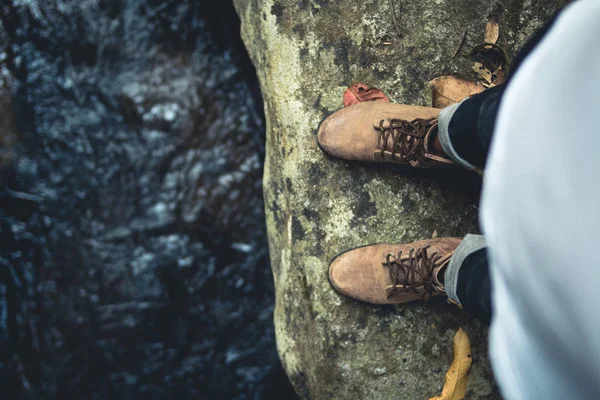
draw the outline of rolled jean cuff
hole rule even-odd
[[[481,235],[468,234],[455,250],[451,258],[445,274],[445,290],[448,297],[459,305],[462,305],[457,295],[457,288],[460,269],[465,259],[470,255],[486,247],[486,243],[484,237]]]
[[[461,104],[467,100],[468,98],[460,102],[447,107],[441,110],[438,117],[438,136],[443,150],[454,162],[470,170],[479,170],[481,169],[471,164],[460,156],[453,147],[450,139],[449,130],[449,125],[453,116]]]

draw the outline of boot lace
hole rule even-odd
[[[402,258],[402,250],[396,255],[391,253],[386,256],[386,261],[383,265],[388,267],[390,279],[392,283],[392,288],[388,292],[388,298],[394,295],[408,292],[421,293],[419,289],[424,290],[422,299],[426,301],[432,297],[433,293],[437,291],[434,278],[434,271],[437,266],[437,262],[443,257],[436,252],[428,255],[427,251],[430,246],[426,246],[416,250],[411,248],[407,257]]]
[[[410,121],[399,119],[391,119],[389,128],[384,128],[384,124],[385,120],[381,120],[378,129],[380,133],[382,146],[381,147],[381,153],[382,159],[388,146],[388,143],[391,139],[391,153],[393,158],[397,155],[414,167],[421,166],[429,161],[425,156],[426,152],[424,141],[425,137],[431,128],[437,125],[437,118],[423,119],[420,118]]]

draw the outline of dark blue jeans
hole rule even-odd
[[[452,146],[460,156],[471,164],[484,169],[493,135],[499,108],[505,89],[510,84],[513,74],[542,39],[555,21],[557,14],[540,29],[523,47],[513,62],[510,69],[511,73],[506,83],[489,89],[470,98],[461,104],[452,117],[449,126],[449,135]],[[458,275],[457,288],[457,295],[465,311],[482,321],[489,324],[492,316],[491,285],[487,249],[482,249],[471,254],[463,261]]]

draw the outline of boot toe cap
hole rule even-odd
[[[348,297],[358,300],[374,304],[388,304],[385,292],[379,281],[377,271],[374,271],[375,266],[365,260],[364,249],[355,249],[342,254],[334,259],[331,263],[329,269],[329,280],[333,287],[340,293]]]
[[[339,158],[345,158],[344,150],[344,140],[347,136],[345,134],[346,130],[343,119],[339,118],[339,116],[334,113],[323,121],[320,125],[318,130],[317,139],[319,145],[326,153]]]
[[[372,115],[377,109],[377,105],[372,102],[367,103],[361,103],[340,109],[325,119],[319,127],[317,135],[317,140],[321,148],[327,153],[335,157],[350,160],[371,160],[373,152],[377,145],[378,136],[373,128],[372,121]]]

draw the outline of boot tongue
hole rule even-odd
[[[435,150],[434,141],[438,134],[438,125],[436,122],[427,132],[424,138],[424,143],[425,151],[430,154],[431,150]]]
[[[438,139],[438,125],[437,123],[431,127],[425,136],[423,145],[425,150],[426,157],[432,160],[446,164],[453,164],[454,162],[447,156],[442,147],[441,143]]]
[[[433,272],[433,282],[436,289],[437,290],[445,294],[445,283],[444,279],[446,271],[450,261],[450,257],[435,268]]]
[[[436,139],[438,136],[438,125],[436,122],[428,131],[424,139],[424,146],[426,154],[434,154],[438,156],[442,156],[446,157],[444,153],[440,143]]]

